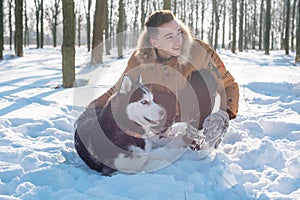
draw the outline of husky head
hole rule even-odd
[[[126,113],[128,118],[132,121],[140,126],[145,130],[145,134],[148,135],[150,130],[155,133],[163,118],[165,118],[166,113],[165,109],[161,107],[161,106],[154,102],[153,98],[153,94],[151,92],[147,87],[143,85],[142,80],[140,74],[136,82],[132,82],[130,78],[126,75],[124,75],[122,81],[120,88],[119,93],[128,97],[127,100],[128,102],[126,106]]]

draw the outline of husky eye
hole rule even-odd
[[[142,100],[141,103],[141,104],[145,105],[150,103],[146,100]]]

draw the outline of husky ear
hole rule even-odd
[[[122,82],[120,88],[119,93],[123,94],[127,94],[130,90],[132,85],[131,79],[126,75],[124,75],[122,79]]]

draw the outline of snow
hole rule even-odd
[[[87,167],[75,152],[73,143],[74,123],[79,114],[90,101],[108,89],[118,78],[125,66],[132,50],[125,51],[125,59],[116,59],[113,55],[104,57],[104,67],[91,67],[88,63],[90,55],[84,47],[76,49],[76,74],[78,87],[67,89],[59,87],[62,83],[61,64],[61,53],[59,48],[47,47],[43,49],[24,48],[24,57],[18,58],[11,56],[12,52],[8,50],[4,52],[5,58],[0,64],[1,71],[0,80],[0,199],[112,199],[116,200],[137,199],[188,199],[300,199],[300,67],[293,64],[294,54],[285,56],[283,51],[271,51],[271,55],[267,56],[261,51],[246,51],[235,54],[221,49],[219,53],[225,64],[240,85],[240,105],[237,119],[231,121],[228,132],[218,150],[200,160],[198,153],[188,150],[177,160],[166,167],[153,172],[133,174],[119,173],[111,177],[105,177]]]

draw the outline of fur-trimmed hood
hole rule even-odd
[[[187,26],[177,19],[176,22],[180,25],[182,33],[182,43],[181,54],[179,58],[178,56],[178,62],[182,63],[180,64],[184,64],[190,59],[191,53],[191,48],[193,44],[194,39],[190,31]],[[146,58],[154,61],[158,59],[155,48],[154,48],[150,42],[149,38],[147,35],[147,30],[145,29],[141,34],[138,40],[137,47],[136,55],[142,59]]]

